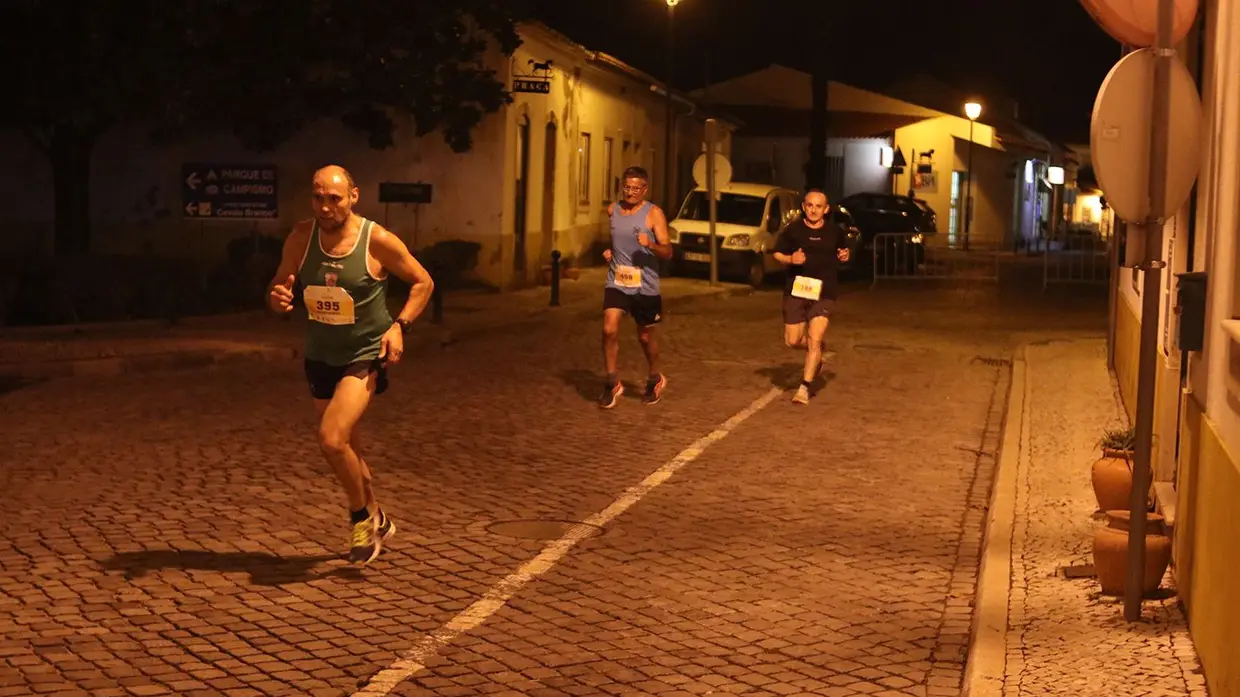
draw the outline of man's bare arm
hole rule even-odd
[[[671,259],[673,255],[673,250],[670,239],[667,220],[663,211],[657,206],[653,206],[647,218],[647,223],[654,233],[655,241],[647,247],[657,256],[663,259]]]
[[[267,303],[269,308],[278,312],[287,312],[288,310],[279,306],[281,300],[290,304],[292,300],[291,292],[293,284],[289,279],[296,280],[302,255],[306,249],[311,223],[299,223],[286,238],[283,244],[280,263],[267,288]]]
[[[434,285],[431,275],[409,251],[406,245],[396,235],[376,224],[371,233],[371,252],[379,263],[392,275],[411,285],[407,301],[396,319],[411,323],[420,316],[429,302]]]

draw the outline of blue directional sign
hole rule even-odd
[[[278,217],[278,205],[277,166],[270,165],[212,163],[184,163],[181,168],[184,217],[223,219],[274,219]]]

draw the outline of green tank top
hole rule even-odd
[[[360,230],[353,248],[342,256],[329,255],[323,250],[318,223],[314,224],[300,268],[299,279],[304,288],[303,298],[309,317],[305,354],[307,359],[323,362],[333,366],[344,366],[355,362],[375,359],[379,356],[381,336],[394,324],[386,305],[386,278],[380,281],[370,274],[367,263],[372,221],[363,218]]]

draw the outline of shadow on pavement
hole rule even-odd
[[[804,366],[803,362],[796,362],[764,367],[756,370],[755,374],[769,379],[774,387],[787,390],[795,389],[800,385]],[[835,372],[820,372],[811,384],[811,395],[816,394],[826,388],[835,377]]]
[[[0,396],[14,392],[44,382],[44,380],[29,378],[18,375],[0,375]]]
[[[575,369],[564,371],[560,374],[561,380],[567,385],[573,388],[582,399],[594,403],[598,398],[603,389],[604,381],[600,374],[585,370]],[[640,398],[646,387],[630,381],[620,380],[625,390],[623,398]]]
[[[202,570],[225,572],[249,572],[253,584],[265,586],[279,586],[291,583],[302,583],[324,577],[361,578],[360,569],[354,567],[334,568],[324,573],[316,573],[314,568],[323,563],[343,559],[342,554],[328,554],[284,557],[264,552],[226,552],[159,550],[119,553],[100,564],[107,571],[124,571],[126,579],[141,578],[149,572],[167,569]]]

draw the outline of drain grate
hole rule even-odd
[[[560,539],[569,533],[573,528],[586,528],[583,538],[599,536],[605,532],[604,528],[575,521],[529,519],[519,520],[499,521],[486,526],[486,531],[492,534],[514,538],[547,541]]]
[[[980,356],[975,356],[971,362],[975,364],[982,364],[991,367],[1008,367],[1012,365],[1011,359]]]

